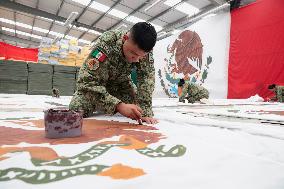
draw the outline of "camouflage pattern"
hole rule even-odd
[[[203,98],[209,99],[209,94],[208,90],[201,86],[194,83],[185,83],[183,86],[182,92],[180,98],[179,96],[179,101],[181,102],[185,102],[185,99],[187,99],[189,103],[193,103],[199,101]]]
[[[123,36],[126,34],[126,31],[112,30],[114,31],[108,31],[102,34],[97,41],[88,57],[80,69],[77,84],[77,89],[69,105],[70,109],[77,111],[78,110],[84,110],[84,117],[88,117],[92,115],[94,111],[101,110],[107,114],[115,114],[116,105],[121,102],[128,103],[134,103],[141,107],[143,111],[143,117],[153,117],[152,106],[152,94],[154,89],[155,77],[153,54],[151,52],[143,59],[136,63],[129,63],[124,57],[122,50],[122,46],[124,42]],[[132,67],[136,65],[137,73],[137,90],[135,89],[130,77]],[[91,53],[98,49],[107,56],[104,61],[100,61],[97,59],[92,57]]]
[[[275,89],[275,96],[278,102],[284,102],[284,86],[276,86]]]
[[[50,109],[45,111],[44,112],[45,136],[48,138],[55,138],[74,137],[81,136],[82,132],[83,113],[81,112],[75,112],[71,110],[60,110]]]

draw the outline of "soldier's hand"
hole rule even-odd
[[[157,124],[158,123],[158,119],[150,117],[142,117],[141,119],[142,121],[147,123],[148,124]]]
[[[143,113],[141,108],[138,106],[134,104],[127,104],[120,102],[122,103],[120,103],[116,106],[116,110],[121,114],[124,116],[129,118],[135,120],[139,121],[142,117],[142,113]]]

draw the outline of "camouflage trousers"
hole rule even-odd
[[[97,111],[106,113],[105,108],[110,108],[104,104],[108,102],[105,99],[101,101],[101,97],[91,92],[86,92],[76,91],[69,105],[69,109],[76,111],[82,110],[84,112],[83,116],[85,117],[89,117],[93,115]],[[132,84],[128,83],[130,84],[118,85],[111,85],[110,87],[106,87],[107,92],[111,95],[115,97],[125,103],[129,103],[131,104],[136,103],[135,96],[136,92],[136,88]]]

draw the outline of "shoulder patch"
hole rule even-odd
[[[97,48],[94,50],[93,49],[92,55],[91,53],[92,58],[96,58],[99,62],[103,62],[106,58],[107,56],[101,51]]]
[[[99,68],[99,61],[98,60],[94,58],[89,58],[91,59],[87,60],[87,65],[90,70],[95,70]]]

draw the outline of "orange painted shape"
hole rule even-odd
[[[123,143],[128,143],[131,145],[125,146],[121,146],[120,148],[131,150],[132,149],[139,149],[146,148],[148,144],[138,140],[132,137],[128,136],[123,136],[121,137],[120,138],[120,142]]]
[[[0,160],[3,160],[7,158],[1,156],[8,153],[19,152],[29,152],[32,158],[48,161],[50,161],[59,158],[58,154],[52,149],[48,147],[1,147],[0,150]]]
[[[103,176],[108,176],[112,178],[113,179],[129,179],[137,177],[144,175],[145,175],[145,173],[142,169],[138,168],[134,168],[120,164],[116,164],[114,165],[108,169],[96,175]]]

